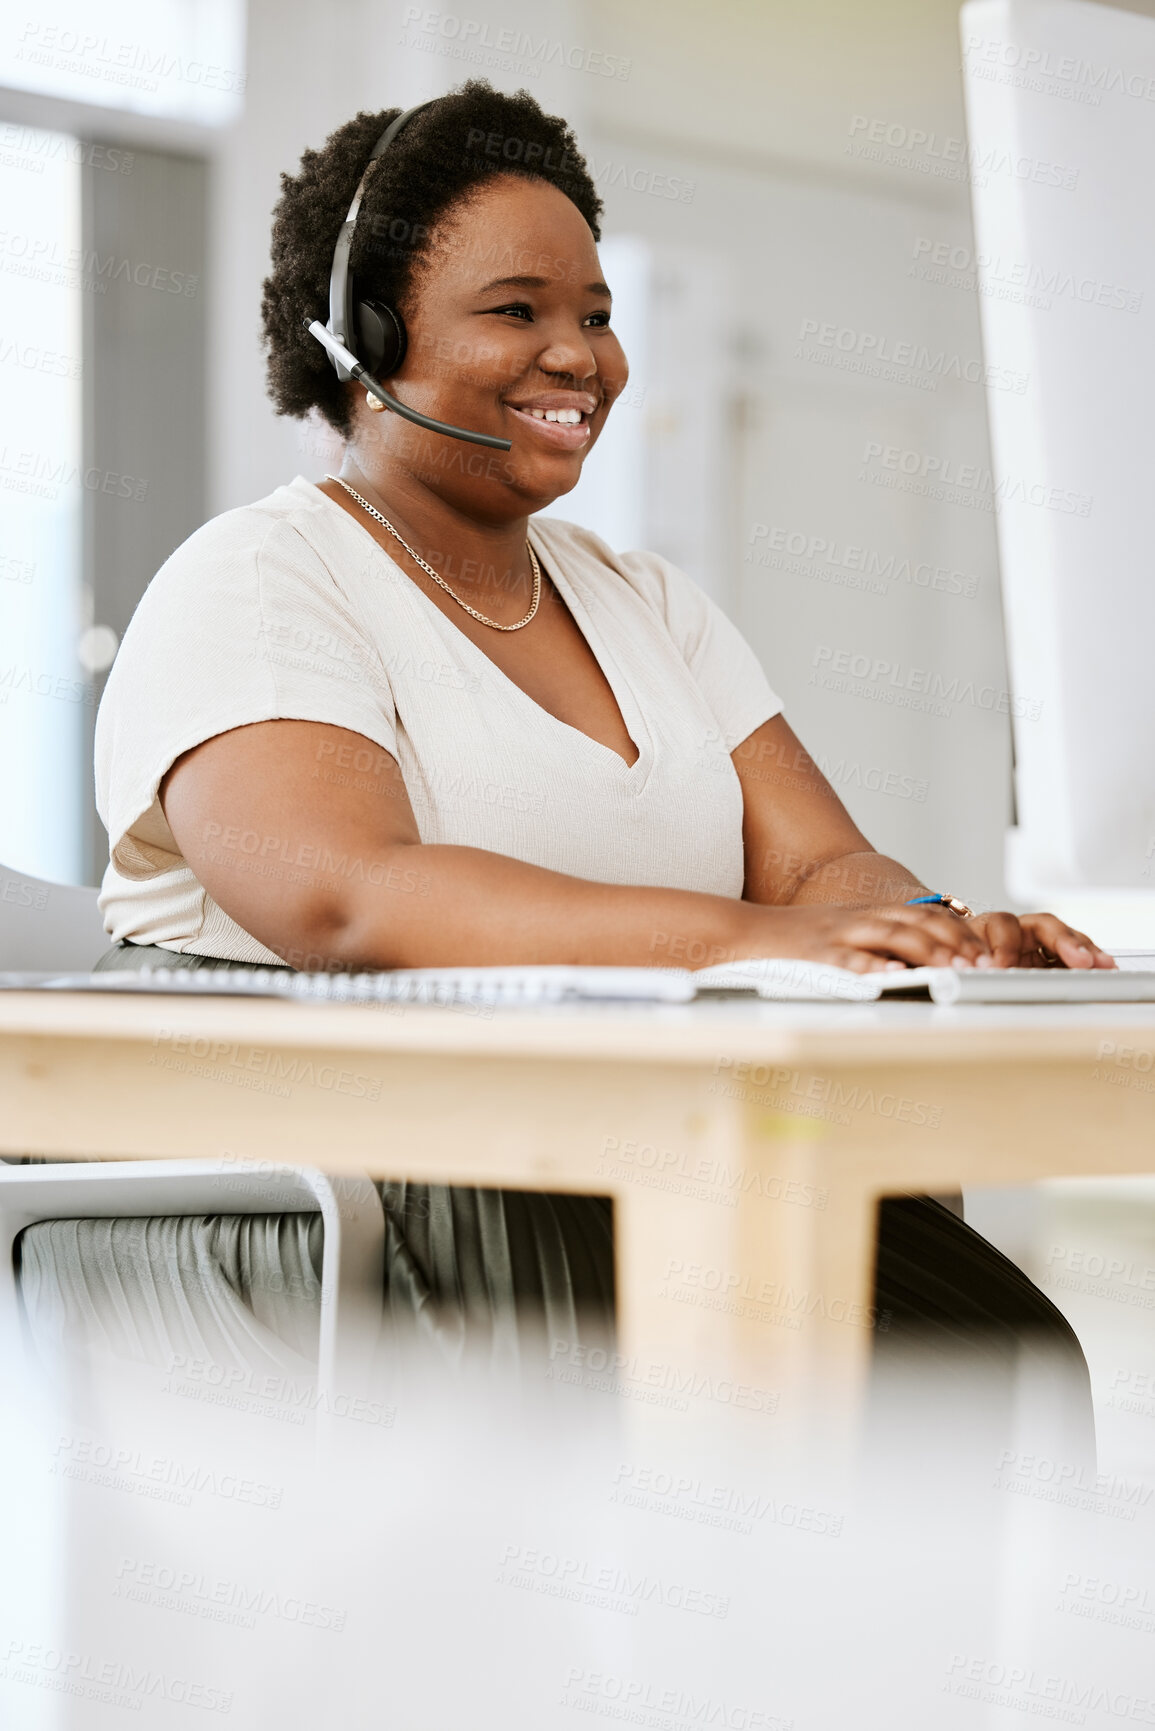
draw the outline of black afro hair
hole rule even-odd
[[[599,239],[602,204],[571,130],[563,119],[545,114],[529,92],[501,93],[484,80],[469,80],[413,117],[369,174],[354,234],[351,263],[360,296],[387,302],[405,312],[407,295],[430,249],[433,227],[449,209],[488,181],[508,173],[549,182],[570,198]],[[303,326],[305,317],[327,320],[330,271],[337,236],[376,140],[401,109],[362,112],[332,133],[320,150],[305,150],[297,176],[281,174],[282,193],[274,213],[271,246],[272,271],[263,284],[262,315],[269,393],[279,414],[301,417],[316,408],[341,435],[348,436],[352,425],[350,397],[323,349]]]

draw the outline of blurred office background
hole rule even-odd
[[[1002,634],[955,0],[722,0],[705,10],[691,0],[463,0],[457,14],[393,0],[340,0],[321,10],[300,0],[21,0],[0,30],[0,488],[4,525],[0,546],[0,860],[30,874],[98,883],[107,846],[91,797],[91,729],[104,677],[142,589],[172,548],[209,516],[261,496],[298,472],[318,479],[334,455],[324,428],[275,419],[265,396],[257,310],[279,174],[356,110],[417,101],[478,73],[572,121],[606,201],[604,255],[634,379],[576,493],[556,506],[622,546],[653,546],[683,566],[732,613],[757,649],[794,725],[875,845],[982,905],[1002,900],[1003,839],[1012,808],[1010,705]],[[1004,388],[1019,388],[1013,357],[988,356]]]

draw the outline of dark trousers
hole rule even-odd
[[[1088,1369],[1078,1338],[1064,1316],[1016,1265],[942,1205],[928,1197],[908,1196],[884,1199],[879,1208],[875,1284],[876,1317],[871,1388],[871,1428],[879,1453],[894,1473],[907,1468],[916,1476],[950,1459],[974,1475],[975,1492],[991,1489],[1004,1451],[1041,1454],[1093,1472],[1095,1459],[1094,1415]]]

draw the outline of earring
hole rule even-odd
[[[369,391],[366,391],[366,403],[368,408],[374,412],[384,412],[386,408],[385,403],[380,400],[376,395]]]

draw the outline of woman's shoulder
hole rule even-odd
[[[215,572],[228,581],[235,581],[247,566],[255,574],[262,556],[275,554],[308,565],[311,548],[325,519],[319,508],[324,497],[300,476],[281,486],[262,499],[224,511],[197,528],[165,559],[149,589],[180,587],[182,580],[193,576],[199,583],[211,582]]]
[[[781,710],[782,705],[769,686],[759,660],[734,623],[702,587],[666,557],[654,551],[616,552],[590,529],[559,519],[534,517],[531,521],[542,551],[569,580],[584,584],[587,596],[596,596],[615,619],[619,630],[632,631],[648,620],[651,640],[664,639],[686,663],[719,722],[721,733],[731,749],[764,721]],[[631,608],[621,605],[624,593],[635,598]]]
[[[199,527],[169,555],[146,586],[124,635],[116,664],[165,660],[207,643],[253,643],[307,618],[317,630],[321,621],[346,635],[361,636],[363,619],[339,575],[343,568],[340,544],[331,544],[337,512],[312,484],[299,478],[259,500],[221,513]]]
[[[547,555],[552,554],[567,576],[595,580],[600,576],[616,580],[614,588],[623,581],[645,602],[667,615],[672,601],[697,598],[705,604],[706,596],[696,583],[661,554],[650,550],[617,551],[589,528],[560,518],[536,516],[530,521]]]

